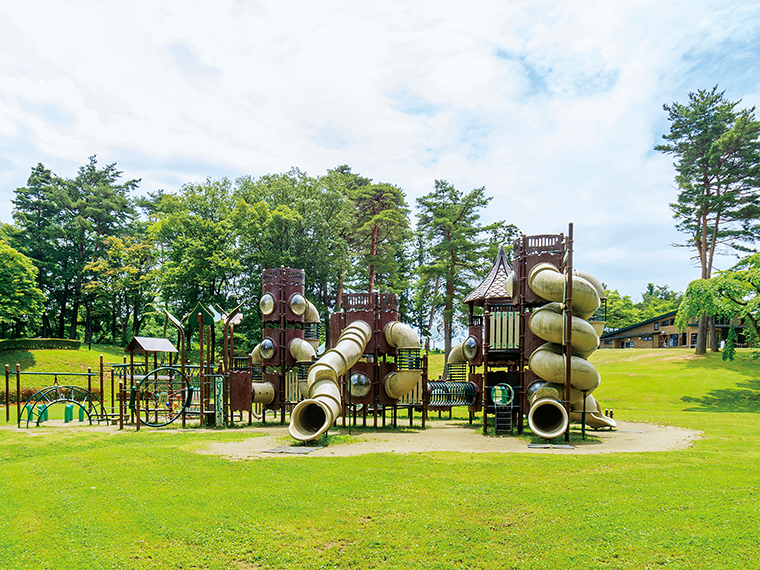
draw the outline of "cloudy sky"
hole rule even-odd
[[[760,102],[760,4],[754,1],[476,1],[305,1],[123,2],[26,0],[0,3],[0,222],[11,222],[13,190],[25,184],[32,167],[40,162],[61,176],[71,177],[95,153],[101,164],[115,162],[128,178],[141,178],[140,191],[175,190],[185,183],[212,178],[285,172],[293,165],[315,176],[344,163],[365,177],[402,186],[410,202],[432,190],[435,179],[446,179],[462,191],[484,186],[493,199],[483,221],[506,219],[528,234],[562,233],[574,222],[575,266],[596,275],[611,288],[637,299],[650,281],[679,291],[699,275],[688,250],[671,246],[684,238],[676,232],[668,204],[676,199],[672,158],[652,151],[669,127],[662,103],[685,102],[690,91],[717,86],[748,108]]]

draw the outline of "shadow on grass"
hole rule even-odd
[[[745,382],[739,383],[736,388],[720,389],[712,391],[704,397],[698,398],[687,396],[682,397],[682,401],[696,405],[685,409],[685,411],[716,412],[740,412],[753,413],[760,412],[760,380],[752,380]]]
[[[4,369],[6,363],[9,367],[9,373],[12,377],[15,372],[15,365],[20,363],[20,369],[23,371],[35,366],[36,362],[34,354],[27,350],[0,351],[0,365]]]

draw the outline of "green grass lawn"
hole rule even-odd
[[[742,352],[735,362],[724,363],[716,353],[695,359],[689,351],[677,350],[602,350],[590,358],[602,375],[602,385],[594,395],[620,419],[660,423],[702,430],[704,437],[682,451],[581,456],[447,453],[379,454],[354,457],[275,457],[242,462],[194,452],[215,441],[237,441],[254,435],[247,429],[207,432],[166,429],[104,433],[91,429],[44,428],[0,430],[0,470],[4,483],[0,505],[0,568],[139,568],[143,569],[364,568],[444,569],[473,568],[555,569],[728,568],[760,568],[760,474],[760,363]]]

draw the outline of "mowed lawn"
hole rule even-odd
[[[705,435],[687,450],[665,452],[591,455],[430,453],[368,455],[349,458],[294,456],[237,461],[196,453],[212,441],[237,441],[254,435],[247,428],[208,432],[169,429],[111,432],[85,428],[0,429],[0,472],[4,483],[0,501],[0,568],[155,568],[159,569],[354,568],[452,569],[457,568],[581,569],[600,568],[760,568],[760,474],[760,363],[743,352],[735,362],[722,362],[719,353],[697,358],[685,350],[599,350],[591,359],[603,376],[596,397],[620,419],[680,426],[702,431]]]

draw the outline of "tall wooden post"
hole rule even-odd
[[[200,366],[199,371],[199,384],[200,388],[199,399],[200,407],[199,405],[200,413],[200,428],[204,427],[204,419],[205,408],[204,404],[205,398],[205,372],[203,354],[204,333],[203,324],[203,315],[199,312],[197,315],[197,319],[199,335],[199,362]]]
[[[570,417],[571,364],[572,352],[571,342],[572,332],[572,269],[573,263],[572,259],[573,249],[573,225],[571,222],[569,225],[565,257],[566,290],[565,295],[565,331],[564,338],[565,344],[564,348],[565,352],[565,393],[564,404],[568,417]],[[570,425],[568,421],[568,425],[565,435],[565,441],[569,441],[570,437]]]
[[[7,363],[5,366],[5,398],[6,418],[6,422],[9,422],[10,415],[9,408],[10,401],[9,388],[9,366]]]
[[[119,385],[119,430],[123,430],[124,422],[124,382],[120,380]],[[113,373],[112,376],[113,379]]]
[[[21,409],[22,411],[21,402],[21,392],[20,369],[20,364],[16,362],[16,383],[17,405],[17,415],[18,423],[20,426],[21,416]]]
[[[104,359],[101,353],[99,360],[99,368],[100,390],[100,397],[101,401],[105,406],[104,381]]]

